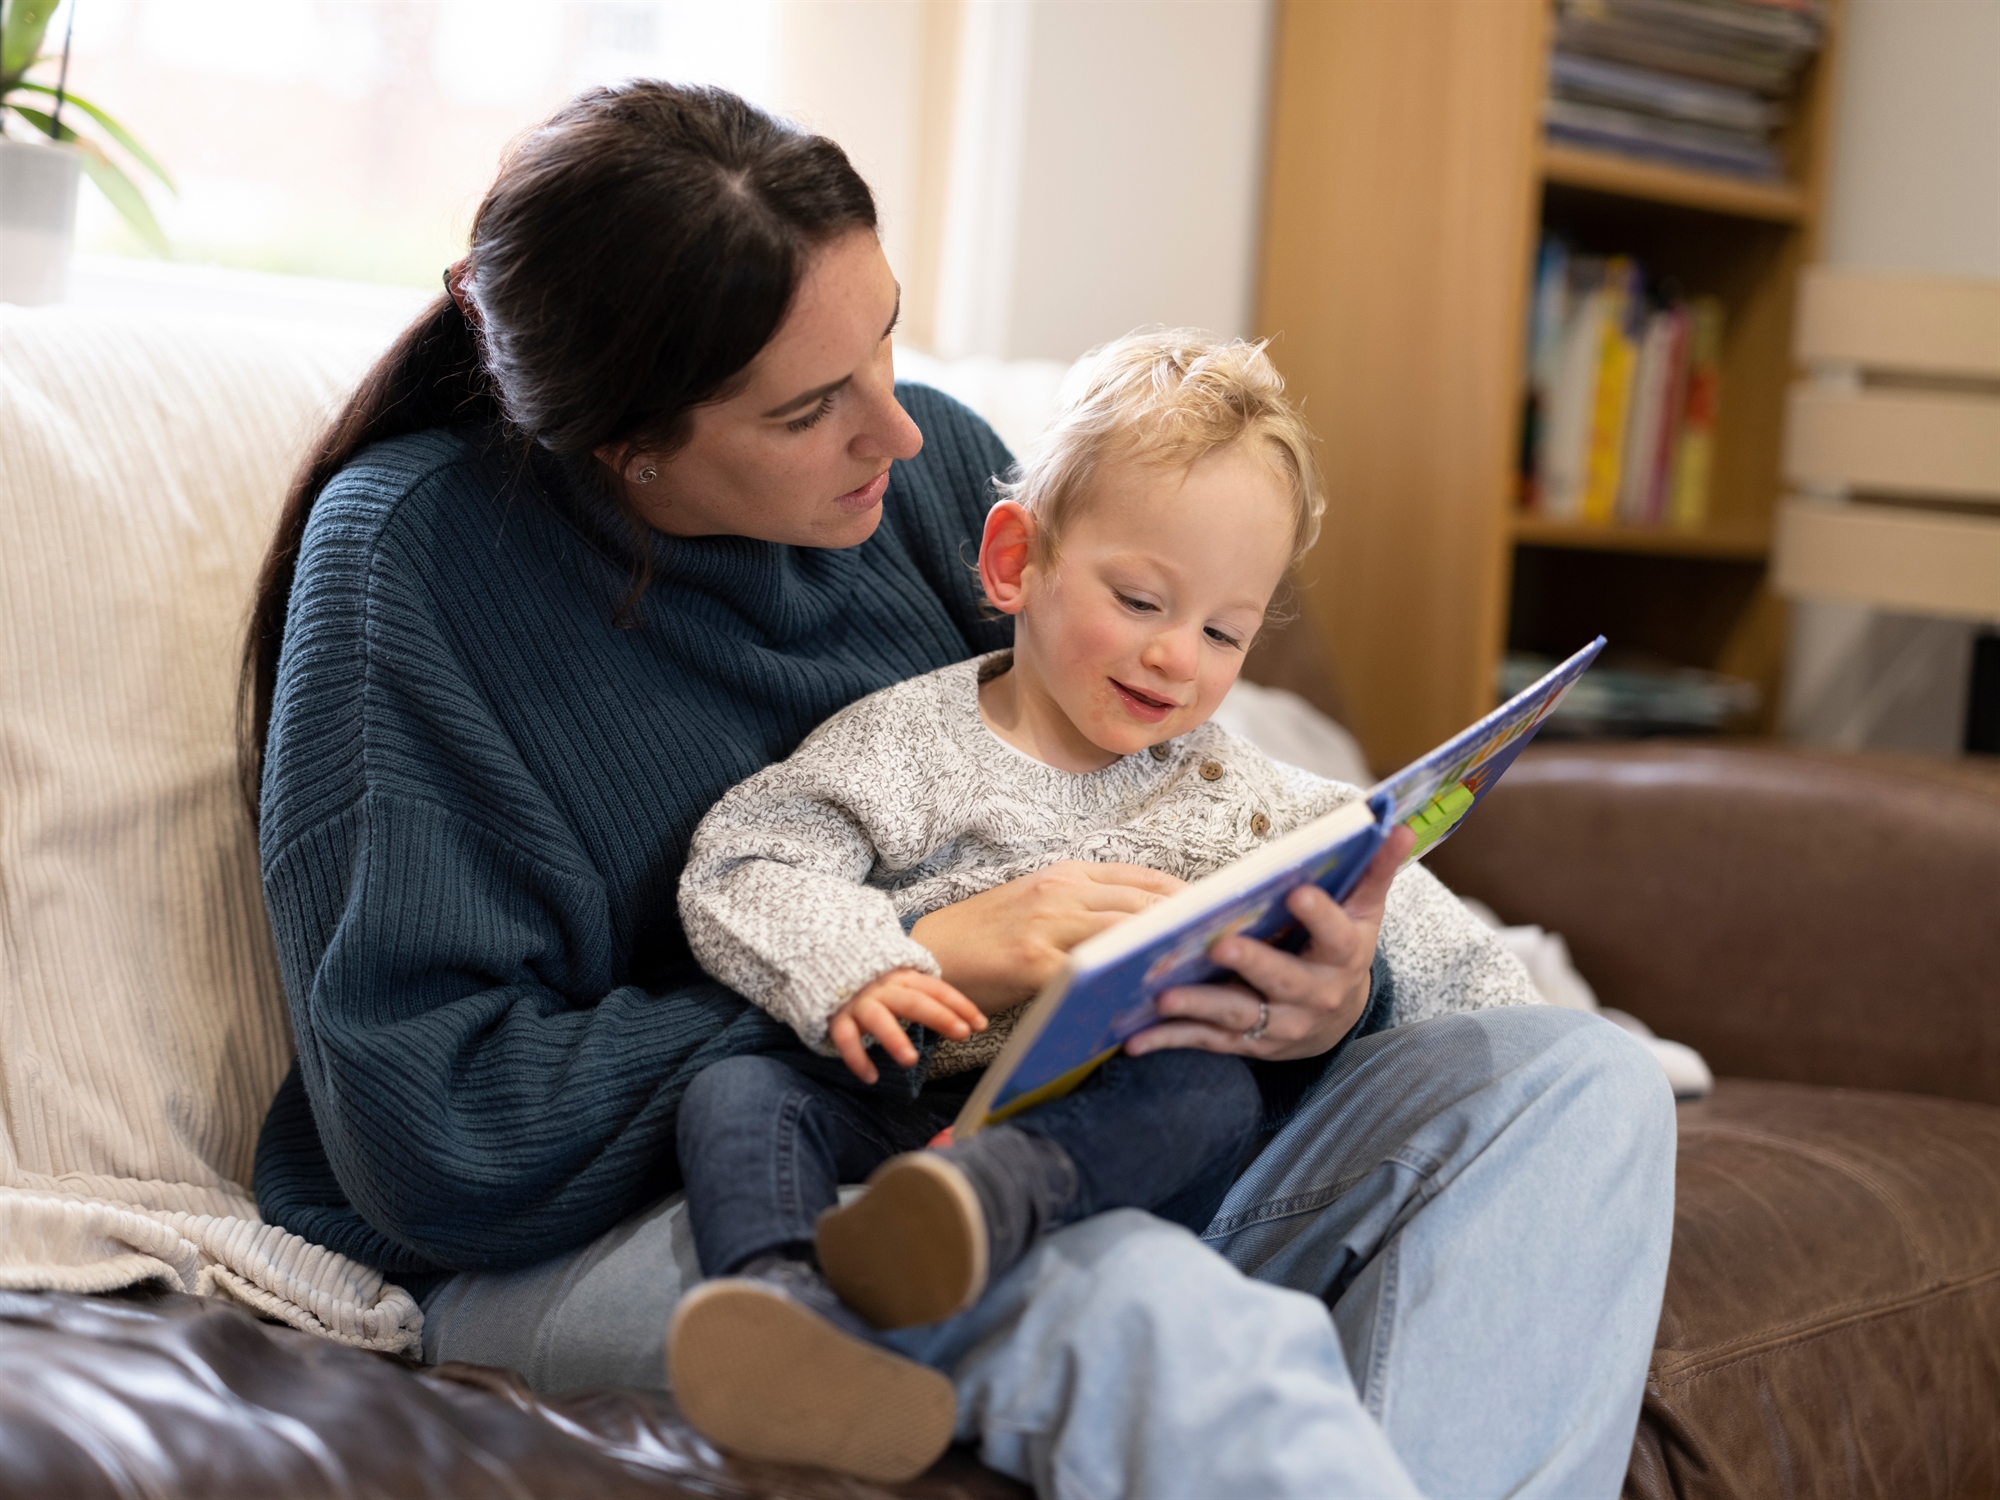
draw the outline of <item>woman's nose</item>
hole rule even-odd
[[[862,426],[850,443],[850,450],[856,457],[874,459],[885,457],[896,460],[906,460],[915,456],[923,446],[923,435],[895,397],[892,385],[885,382],[879,391],[871,394]]]

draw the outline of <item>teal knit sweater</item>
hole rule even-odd
[[[787,1031],[702,974],[676,920],[676,889],[693,828],[726,788],[791,751],[821,720],[871,690],[1008,643],[1008,626],[983,617],[971,557],[1005,448],[977,417],[934,390],[904,385],[898,395],[925,435],[924,451],[893,469],[881,528],[861,547],[828,552],[726,537],[654,540],[655,582],[626,629],[613,623],[631,582],[616,520],[607,511],[550,501],[479,432],[428,432],[376,446],[340,473],[318,500],[302,546],[281,660],[262,789],[261,868],[299,1050],[260,1139],[254,1187],[264,1218],[420,1287],[442,1271],[524,1266],[590,1241],[678,1185],[673,1127],[681,1091],[704,1065],[730,1054],[795,1046]]]

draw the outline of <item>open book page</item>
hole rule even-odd
[[[1288,893],[1310,882],[1343,900],[1397,823],[1408,823],[1418,833],[1417,858],[1448,836],[1499,778],[1605,644],[1601,636],[1492,713],[1350,803],[1260,849],[1078,947],[1025,1014],[952,1128],[956,1139],[1070,1090],[1133,1035],[1159,1019],[1154,1000],[1166,989],[1227,975],[1208,955],[1215,941],[1240,933],[1295,950],[1304,937],[1283,902]]]

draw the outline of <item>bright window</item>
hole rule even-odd
[[[430,286],[463,247],[470,219],[506,143],[583,85],[640,75],[721,83],[775,109],[787,105],[777,0],[653,0],[649,3],[563,3],[541,0],[77,0],[70,86],[126,125],[176,175],[179,195],[147,189],[178,261],[347,279]],[[80,251],[140,255],[143,246],[99,194],[86,187],[79,212]],[[48,36],[59,47],[66,17],[58,14]]]

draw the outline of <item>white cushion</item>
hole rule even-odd
[[[254,835],[237,789],[233,738],[237,664],[252,586],[286,484],[313,432],[376,350],[353,336],[0,305],[0,835],[0,1285],[96,1289],[150,1279],[191,1290],[232,1292],[291,1321],[376,1347],[408,1347],[418,1314],[408,1298],[375,1274],[257,1222],[249,1181],[257,1132],[292,1055],[287,1016],[262,901]]]

